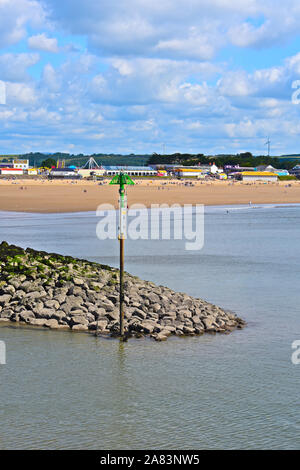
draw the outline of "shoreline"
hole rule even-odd
[[[266,208],[275,206],[278,207],[296,207],[300,206],[300,201],[298,202],[287,202],[281,203],[277,202],[265,203],[252,203],[250,206],[249,203],[238,204],[208,204],[204,207],[212,209],[214,208],[235,209],[239,208],[244,209]],[[74,211],[71,210],[62,212],[58,211],[38,212],[21,211],[9,210],[4,210],[0,208],[0,214],[9,214],[32,215],[66,215],[85,214],[83,215],[92,214],[96,212],[92,210]],[[151,206],[146,208],[151,210]],[[119,210],[116,207],[115,210]]]
[[[288,182],[266,183],[259,182],[253,183],[224,181],[174,180],[148,180],[135,180],[135,186],[127,186],[128,205],[139,203],[149,208],[153,204],[177,204],[181,205],[188,204],[203,204],[207,206],[221,206],[259,204],[300,204],[300,180]],[[110,204],[117,208],[118,204],[118,186],[109,186],[109,179],[102,182],[84,181],[80,180],[76,182],[68,180],[54,181],[18,180],[10,181],[0,181],[0,211],[9,212],[38,213],[58,213],[95,212],[99,204]]]

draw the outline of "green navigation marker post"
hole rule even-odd
[[[120,337],[123,338],[124,336],[124,270],[124,241],[127,235],[127,199],[125,185],[134,185],[133,181],[126,173],[120,172],[120,174],[114,176],[110,184],[116,185],[117,183],[119,186],[119,234],[118,236],[120,244],[120,285],[119,292],[120,314]]]

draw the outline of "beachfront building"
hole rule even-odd
[[[270,172],[275,173],[279,176],[287,176],[289,175],[289,171],[285,169],[277,169],[275,168],[271,165],[261,165],[256,168],[257,171]]]
[[[74,167],[68,167],[64,168],[55,168],[51,169],[49,173],[49,177],[50,179],[69,178],[80,178],[81,176],[77,174],[76,168]]]
[[[199,178],[203,177],[204,178],[208,173],[209,175],[209,170],[200,168],[201,167],[179,167],[174,170],[175,175],[181,178],[188,177],[195,177]]]
[[[230,176],[234,176],[234,174],[243,172],[244,171],[256,171],[256,168],[252,167],[243,167],[238,164],[236,165],[225,165],[224,168],[224,172]]]
[[[217,176],[218,179],[223,180],[227,180],[228,178],[227,174],[224,172],[220,173],[218,173]]]
[[[203,178],[207,175],[217,175],[220,173],[222,173],[222,169],[219,169],[215,163],[211,164],[213,165],[206,165],[188,166],[184,167],[182,166],[174,169],[174,173],[179,177],[192,177]]]
[[[23,169],[13,168],[6,167],[6,168],[1,167],[0,169],[0,173],[3,177],[4,175],[9,176],[14,176],[23,175],[24,171]]]
[[[29,169],[29,160],[27,159],[21,159],[23,160],[17,159],[11,159],[10,162],[4,163],[6,162],[1,162],[0,165],[0,170],[2,175],[17,175],[25,173],[25,171]]]
[[[275,182],[278,180],[278,176],[276,173],[270,172],[249,171],[245,171],[238,174],[240,175],[242,180],[246,182],[253,182],[257,181],[268,182]]]
[[[157,170],[151,167],[147,166],[140,166],[142,167],[136,166],[129,166],[125,167],[119,166],[104,166],[105,173],[104,174],[108,176],[113,176],[120,173],[122,171],[126,172],[129,176],[156,176],[157,174]]]
[[[157,176],[166,177],[168,176],[168,174],[166,170],[162,169],[158,169],[157,172]]]
[[[35,176],[38,175],[38,170],[35,168],[29,168],[26,170],[24,170],[24,174],[31,176]]]
[[[218,168],[217,165],[216,166],[214,162],[210,167],[210,173],[214,175],[215,175],[222,172],[223,170]]]
[[[78,171],[78,175],[82,176],[83,178],[87,178],[93,176],[104,176],[105,172],[104,168],[99,168],[80,168]]]
[[[13,168],[17,169],[21,169],[26,170],[29,168],[29,160],[27,159],[16,159],[14,160],[13,161]]]
[[[1,162],[0,165],[0,169],[3,168],[13,168],[13,166],[12,162]]]
[[[297,165],[290,170],[290,174],[294,176],[298,179],[300,179],[300,165]]]

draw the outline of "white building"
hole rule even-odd
[[[81,168],[78,170],[78,174],[82,176],[83,178],[87,178],[91,176],[103,176],[105,172],[106,171],[102,168]]]
[[[35,168],[29,168],[26,170],[24,170],[24,174],[34,176],[38,174],[38,170]]]
[[[176,168],[174,171],[177,176],[182,177],[204,177],[207,173],[208,175],[208,170],[204,170],[199,167],[195,168],[196,167],[182,167],[180,168]]]
[[[59,178],[79,178],[81,177],[77,175],[77,173],[76,169],[70,168],[53,168],[49,173],[49,177],[50,179]]]
[[[122,171],[130,176],[156,176],[157,174],[157,170],[151,167],[135,166],[129,166],[125,167],[119,166],[104,166],[105,174],[109,176],[113,176],[120,173]]]
[[[3,175],[12,175],[16,176],[18,175],[22,175],[24,174],[24,170],[23,169],[15,168],[0,168],[0,174]]]
[[[249,171],[246,171],[241,173],[243,182],[244,181],[252,182],[256,181],[269,182],[275,182],[278,180],[278,176],[276,173],[270,172]]]
[[[29,168],[29,160],[24,159],[20,159],[18,160],[13,160],[13,168],[17,169],[21,169],[26,170]]]

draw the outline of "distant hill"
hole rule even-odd
[[[9,161],[14,157],[28,159],[30,166],[40,166],[43,161],[50,157],[56,160],[65,160],[65,165],[83,166],[91,156],[92,156],[99,165],[133,165],[142,166],[146,165],[150,155],[136,155],[132,154],[128,155],[110,154],[101,154],[85,155],[81,154],[77,155],[59,152],[50,154],[48,153],[34,152],[36,153],[30,153],[18,155],[6,155],[0,156],[0,160]]]
[[[143,166],[157,164],[175,164],[191,166],[201,164],[208,164],[214,162],[221,167],[225,165],[237,165],[253,167],[260,165],[271,165],[277,168],[284,168],[289,169],[299,162],[300,158],[300,154],[283,155],[275,157],[262,156],[254,156],[249,152],[233,155],[227,154],[213,155],[177,153],[168,155],[162,155],[154,153],[151,155],[143,154],[139,155],[131,154],[127,155],[113,154],[94,154],[90,155],[78,154],[77,155],[59,152],[54,153],[42,152],[31,153],[16,155],[0,155],[0,161],[5,162],[9,162],[14,158],[29,159],[30,166],[40,166],[43,161],[50,157],[56,160],[65,160],[65,166],[75,165],[80,167],[84,165],[90,157],[93,157],[98,164],[107,166],[111,165],[132,166]]]
[[[289,158],[264,156],[266,155],[255,156],[250,152],[246,152],[234,155],[226,154],[210,156],[206,156],[202,154],[182,154],[178,153],[167,155],[154,154],[149,158],[148,163],[149,165],[158,164],[174,164],[188,166],[192,166],[202,164],[210,164],[214,162],[217,166],[222,167],[226,165],[238,165],[248,167],[256,167],[260,165],[271,165],[276,168],[290,169],[299,161],[297,156],[289,156]]]
[[[278,157],[280,161],[299,161],[300,159],[300,154],[289,154],[285,155],[281,155],[280,157]]]

